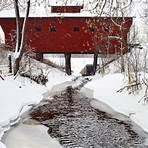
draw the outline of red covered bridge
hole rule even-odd
[[[127,39],[128,33],[132,24],[132,18],[128,17],[123,17],[125,18],[119,17],[41,17],[29,17],[27,21],[25,39],[25,44],[31,48],[35,52],[39,55],[43,55],[45,53],[64,53],[66,58],[66,64],[68,64],[70,69],[70,54],[80,53],[99,54],[123,54],[128,52],[128,48]],[[5,43],[7,47],[11,48],[15,48],[16,24],[15,18],[0,18],[0,24],[5,34]],[[71,12],[67,9],[62,9],[62,7],[53,8],[53,13],[61,11],[62,12],[64,11]],[[76,9],[72,7],[72,13],[79,11],[82,8]],[[71,68],[70,71],[66,73],[71,73]]]

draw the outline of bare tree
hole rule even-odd
[[[23,21],[23,25],[22,22],[20,21],[22,21],[20,17],[19,6],[18,0],[14,0],[14,5],[16,17],[16,21],[17,37],[16,42],[15,57],[14,65],[13,67],[14,71],[14,75],[16,75],[19,69],[21,59],[23,55],[24,47],[25,43],[24,40],[25,34],[26,22],[29,15],[30,7],[30,0],[27,1],[27,6],[26,13],[25,17]]]
[[[9,9],[13,7],[13,5],[12,0],[1,0],[0,3],[0,11],[5,9]]]

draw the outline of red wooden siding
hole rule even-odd
[[[81,9],[83,9],[83,6],[51,6],[51,13],[80,13]]]
[[[47,18],[29,18],[27,21],[26,44],[30,46],[35,52],[44,53],[92,53],[97,52],[101,54],[112,54],[119,53],[123,52],[124,53],[128,51],[127,39],[127,35],[131,26],[132,22],[132,18],[127,17],[123,19],[121,18],[110,18],[102,17],[98,18],[88,17],[66,17],[62,18],[58,17],[51,17]],[[15,18],[0,18],[0,24],[4,31],[6,40],[6,44],[14,48],[14,42],[15,38],[12,38],[11,34],[15,34]]]
[[[9,18],[11,19],[7,18],[0,18],[0,24],[4,32],[5,36],[5,42],[6,46],[10,48],[14,48],[15,46],[15,42],[16,30],[15,19]]]

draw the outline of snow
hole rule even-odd
[[[14,120],[19,119],[18,116],[25,111],[30,108],[29,104],[37,104],[42,99],[45,92],[49,92],[53,91],[52,87],[55,86],[56,90],[60,90],[64,85],[58,85],[64,82],[70,81],[74,76],[68,76],[64,73],[56,69],[52,68],[49,69],[48,78],[49,82],[44,86],[39,85],[28,80],[23,78],[19,77],[14,80],[14,76],[4,76],[5,80],[4,81],[0,79],[0,140],[4,133],[4,132],[10,128],[10,125],[15,123]],[[116,91],[126,85],[126,78],[123,74],[117,73],[109,74],[103,77],[98,74],[94,76],[92,81],[85,85],[86,90],[92,90],[95,99],[91,103],[93,107],[115,114],[114,110],[129,117],[134,121],[140,126],[142,127],[145,132],[148,132],[148,122],[147,118],[148,112],[148,106],[141,101],[140,104],[138,101],[143,97],[144,93],[144,88],[137,94],[129,94],[125,91],[119,93]],[[47,138],[47,128],[40,126],[23,125],[15,130],[13,128],[7,143],[15,148],[20,145],[15,143],[11,144],[15,138],[20,138],[20,143],[23,141],[27,141],[25,146],[28,148],[39,148],[44,146],[39,145],[35,145],[35,141],[44,142],[40,144],[45,145],[44,148],[48,147],[57,148],[55,147],[61,148],[55,140],[50,138],[48,134]],[[137,28],[138,36],[139,40],[146,43],[148,38],[147,34],[148,30],[146,25],[143,20],[145,19],[141,14],[147,8],[143,1],[135,1],[132,12],[133,13],[129,15],[135,16],[133,24],[135,24]],[[32,9],[31,12],[30,17],[44,16],[45,17],[56,17],[63,16],[72,17],[91,16],[95,16],[95,14],[91,13],[84,7],[80,14],[60,14],[62,13],[52,14],[46,11],[50,10],[48,6],[45,11],[43,4],[42,6],[36,5],[33,11]],[[82,69],[86,64],[92,64],[92,58],[80,58],[72,57],[72,70],[74,71],[73,75],[77,76]],[[0,11],[0,17],[15,17],[15,13],[14,8],[10,10],[4,10]],[[58,5],[63,3],[62,0],[54,1],[50,1],[50,5]],[[4,35],[0,26],[0,42],[4,43]],[[77,2],[76,0],[71,3],[67,3],[67,5],[80,4],[85,1]],[[55,58],[51,58],[52,61],[57,62],[64,64],[63,60],[59,61]],[[0,62],[0,70],[6,71]],[[0,148],[6,148],[4,144],[0,142]],[[103,102],[105,105],[101,106],[96,100]],[[35,136],[36,134],[40,135],[39,139]],[[118,4],[113,3],[114,8]],[[25,12],[21,12],[21,16],[23,16]],[[43,140],[42,136],[44,136],[45,141],[41,141]],[[33,141],[29,140],[34,137]],[[85,2],[86,6],[89,2]],[[73,83],[69,83],[70,85],[74,85]],[[26,131],[29,127],[30,131]],[[18,135],[16,137],[16,130]],[[29,146],[33,144],[33,147]],[[86,93],[85,91],[82,93]]]
[[[22,113],[31,107],[26,105],[31,104],[37,104],[44,96],[54,92],[55,91],[60,91],[68,85],[72,85],[74,88],[80,84],[80,80],[74,82],[70,81],[75,77],[73,76],[68,76],[64,73],[54,68],[48,67],[44,65],[36,63],[37,68],[41,68],[44,70],[48,69],[48,82],[45,87],[37,84],[27,79],[21,77],[17,77],[14,81],[14,76],[4,76],[5,80],[4,81],[0,79],[0,132],[0,137],[2,137],[5,131],[9,129],[11,124],[15,124],[12,122],[17,119],[18,115]],[[102,78],[99,73],[92,77],[92,81],[88,82],[83,89],[82,91],[84,94],[87,89],[88,91],[88,95],[91,91],[91,97],[93,91],[93,96],[95,99],[90,103],[94,108],[98,108],[102,110],[110,113],[114,116],[120,119],[120,116],[116,116],[116,112],[118,112],[125,115],[125,121],[127,116],[137,123],[138,125],[142,127],[145,132],[148,132],[148,122],[147,117],[148,113],[148,109],[147,105],[142,102],[138,103],[144,94],[144,88],[139,93],[134,95],[132,94],[129,95],[128,92],[124,91],[120,93],[116,93],[119,89],[126,85],[127,79],[123,74],[117,73],[108,74]],[[91,61],[93,58],[86,58],[84,63],[83,58],[73,58],[73,66],[77,74],[83,64],[87,64],[87,61]],[[18,129],[18,136],[12,136],[15,134],[15,130],[10,134],[10,138],[8,138],[7,144],[12,143],[14,138],[22,138],[21,141],[30,140],[26,139],[26,135],[19,135],[20,130],[24,130],[25,126],[27,129],[29,125],[23,125],[22,129]],[[34,132],[34,128],[40,129],[40,127],[29,127],[30,131]],[[105,104],[100,106],[100,101]],[[18,148],[17,147],[14,143],[14,148]],[[52,138],[50,144],[52,144],[53,140]],[[25,108],[21,108],[25,105]],[[26,147],[29,148],[28,144]],[[80,66],[77,65],[80,64]]]
[[[20,124],[19,126],[9,131],[9,134],[6,139],[4,135],[3,142],[6,143],[7,148],[62,148],[62,147],[56,140],[56,139],[51,138],[49,134],[47,132],[48,128],[42,125],[32,125]]]
[[[48,82],[45,87],[32,82],[24,78],[18,77],[14,80],[14,76],[4,76],[5,80],[4,81],[0,79],[0,132],[0,137],[3,137],[3,132],[9,129],[11,124],[13,124],[13,120],[17,118],[20,113],[19,112],[22,108],[23,104],[27,106],[20,112],[22,113],[28,109],[27,105],[35,103],[36,105],[44,96],[41,94],[47,95],[54,92],[60,91],[68,85],[75,87],[79,85],[80,81],[72,82],[71,81],[75,76],[68,76],[64,73],[54,68],[48,67],[43,64],[36,63],[36,67],[40,69],[41,68],[44,70],[48,69]],[[108,74],[103,77],[99,74],[97,74],[92,78],[93,80],[87,83],[82,91],[84,93],[89,90],[87,93],[91,92],[91,98],[93,91],[93,96],[95,99],[91,101],[91,105],[95,108],[99,108],[101,110],[106,111],[110,113],[115,117],[120,119],[120,116],[116,116],[116,112],[118,112],[125,116],[125,121],[127,116],[137,123],[138,125],[142,127],[145,132],[148,132],[148,122],[147,117],[148,113],[148,109],[147,105],[142,102],[138,103],[139,100],[143,97],[144,93],[144,88],[139,93],[134,95],[132,94],[128,94],[128,92],[124,91],[120,93],[116,93],[119,89],[126,85],[127,80],[126,76],[120,73],[114,73],[112,74]],[[92,60],[92,58],[80,58],[72,57],[72,67],[75,72],[73,74],[78,74],[82,66],[86,64]],[[21,141],[30,140],[28,139],[24,139],[28,136],[24,135],[12,136],[16,133],[12,129],[12,132],[6,143],[8,144],[13,142],[13,138],[22,138]],[[29,125],[23,125],[22,129],[17,129],[19,134],[21,130],[24,130],[25,126],[27,129]],[[40,127],[29,127],[30,131],[34,132],[34,128],[40,129]],[[59,62],[57,59],[53,59],[54,62]],[[104,105],[100,105],[100,101],[104,103]],[[17,147],[14,142],[14,148],[18,148]],[[51,145],[53,141],[53,138],[50,142]],[[51,56],[49,60],[52,60]],[[29,148],[28,144],[26,147]]]
[[[31,109],[29,108],[32,107],[27,105],[39,103],[38,102],[42,99],[42,93],[46,91],[47,90],[43,87],[34,83],[30,83],[30,81],[21,78],[17,78],[15,81],[13,76],[4,76],[4,81],[0,79],[0,140],[3,135],[5,131],[7,131],[10,127],[12,125],[16,123],[19,119],[19,115],[28,109]],[[0,148],[5,148],[5,147],[0,141]]]
[[[87,64],[93,64],[93,55],[89,55],[89,56],[85,54],[84,55],[80,54],[72,54],[71,57],[72,55],[71,60],[71,66],[73,73],[71,73],[75,76],[79,76],[81,71],[86,65]],[[57,65],[64,66],[65,64],[65,60],[64,55],[60,54],[61,55],[49,54],[45,54],[44,57],[46,59],[48,59],[54,63],[59,64]]]
[[[98,15],[90,13],[90,11],[84,9],[84,10],[80,12],[82,13],[73,13],[75,14],[71,13],[51,13],[51,6],[56,5],[62,5],[62,3],[57,4],[53,5],[55,4],[53,2],[52,5],[44,6],[45,4],[43,3],[40,5],[37,4],[32,6],[29,14],[29,17],[63,17],[61,16],[68,17],[77,17],[75,16],[79,17],[86,16],[86,17],[96,16]],[[1,11],[0,12],[0,18],[11,17],[11,18],[15,17],[15,12],[14,8],[10,8],[12,9],[5,9]],[[23,17],[25,16],[25,12],[24,10],[22,11],[21,9],[20,14],[20,16]],[[71,5],[75,5],[73,2]]]
[[[104,1],[99,4],[101,5],[97,7],[99,8],[96,12],[96,6],[98,2],[99,1],[86,0],[88,1],[80,0],[72,0],[74,1],[68,0],[58,0],[42,1],[38,0],[38,2],[37,2],[34,0],[33,0],[31,4],[31,7],[29,16],[32,17],[56,17],[60,16],[69,17],[75,17],[90,16],[88,17],[94,16],[98,16],[100,12],[100,7],[103,7],[104,5]],[[53,13],[52,15],[51,10],[51,6],[82,6],[82,5],[84,6],[80,13]],[[15,13],[14,8],[11,7],[11,9],[2,9],[2,11],[0,11],[0,17],[15,17]],[[26,9],[21,9],[20,13],[21,15],[19,16],[23,16],[25,15],[24,10]],[[110,4],[104,9],[104,12],[108,13],[108,8],[111,7]],[[117,7],[117,5],[114,1],[113,6],[116,7]],[[22,4],[20,1],[20,4],[24,5],[23,1]],[[101,14],[105,16],[107,14]],[[110,16],[110,14],[107,15]],[[130,16],[132,15],[127,15]]]
[[[53,86],[60,84],[64,82],[69,81],[74,77],[72,76],[67,76],[67,74],[65,74],[65,73],[55,69],[51,69],[48,75],[48,79],[49,83],[47,83],[47,87],[49,91]]]
[[[18,114],[20,109],[21,109],[22,105],[35,103],[39,102],[42,98],[42,96],[41,94],[45,91],[44,88],[38,85],[34,84],[26,84],[24,81],[22,86],[21,82],[16,81],[12,78],[14,77],[6,77],[4,81],[0,80],[0,91],[1,89],[0,98],[0,125],[2,126],[6,124],[4,123],[9,123],[9,120],[15,119]]]
[[[12,125],[19,121],[19,115],[20,115],[27,110],[31,108],[30,104],[36,104],[40,102],[43,98],[43,94],[49,90],[55,85],[69,80],[73,77],[69,76],[68,76],[64,73],[59,71],[59,70],[50,67],[50,71],[48,75],[48,82],[46,87],[44,86],[39,85],[25,78],[24,78],[18,76],[14,81],[14,77],[5,75],[3,76],[5,80],[4,81],[0,79],[0,140],[3,135],[5,131],[7,131],[10,127]],[[44,70],[45,67],[42,67],[44,65],[40,64],[41,66]],[[3,144],[1,143],[0,143],[1,145]]]
[[[6,148],[6,146],[4,144],[0,143],[0,148]]]
[[[97,14],[93,14],[88,11],[83,11],[80,13],[50,13],[45,11],[39,7],[35,12],[34,14],[34,12],[30,12],[29,17],[94,17],[98,16]],[[6,17],[11,18],[15,18],[15,14],[14,10],[4,10],[0,12],[0,18],[4,18]],[[21,17],[24,17],[25,15],[25,13],[21,12]]]
[[[101,101],[110,106],[116,111],[120,113],[130,117],[133,121],[143,128],[144,132],[148,132],[148,122],[147,117],[148,113],[148,109],[147,105],[142,102],[141,100],[140,104],[138,101],[143,97],[144,93],[144,89],[143,89],[137,94],[129,94],[125,91],[124,91],[120,93],[117,92],[119,89],[126,85],[126,77],[122,74],[116,73],[118,74],[109,74],[101,78],[100,78],[97,74],[92,81],[87,84],[86,85],[85,87],[94,91],[94,98],[95,98],[100,101]],[[98,108],[97,105],[94,105],[94,107]]]

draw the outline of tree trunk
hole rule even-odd
[[[15,0],[14,5],[15,5],[16,21],[17,34],[16,47],[15,53],[19,55],[16,55],[16,59],[15,59],[13,68],[14,70],[14,75],[16,75],[18,71],[20,66],[20,62],[22,58],[23,55],[24,41],[25,34],[26,22],[29,15],[30,5],[30,0],[27,2],[27,6],[26,15],[23,22],[23,26],[21,26],[20,14],[19,13],[18,0]]]
[[[23,55],[23,52],[21,52],[17,58],[16,58],[14,62],[13,69],[14,77],[16,75],[20,67],[20,62]]]
[[[19,52],[19,49],[21,41],[21,28],[20,15],[19,11],[18,0],[14,0],[14,4],[16,19],[16,33],[17,31],[16,38],[16,47],[15,51],[18,52]]]

